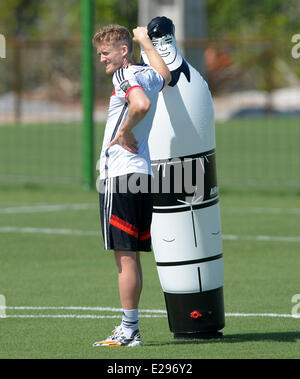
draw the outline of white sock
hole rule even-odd
[[[123,310],[122,321],[122,331],[123,329],[125,335],[127,338],[131,337],[132,333],[136,330],[137,330],[139,326],[138,313],[138,309],[135,309],[131,310]]]

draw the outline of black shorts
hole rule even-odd
[[[99,200],[100,204],[100,215],[103,239],[106,250],[146,251],[151,251],[151,240],[150,229],[152,218],[152,211],[153,205],[152,194],[150,188],[151,176],[143,174],[129,174],[102,180],[100,182]],[[132,192],[128,187],[130,178],[137,182],[136,191]],[[140,177],[145,182],[150,183],[145,191],[145,186],[139,187]]]

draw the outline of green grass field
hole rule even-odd
[[[117,284],[117,272],[113,256],[103,249],[98,212],[98,197],[96,191],[85,191],[80,188],[81,166],[81,133],[79,125],[48,125],[0,126],[0,292],[6,299],[6,318],[0,318],[0,358],[103,358],[119,359],[126,358],[181,359],[222,358],[300,358],[300,318],[292,317],[292,311],[300,314],[299,299],[292,303],[293,296],[300,293],[300,234],[299,230],[300,210],[300,136],[299,119],[277,119],[233,121],[216,126],[219,179],[221,183],[221,211],[224,240],[224,286],[226,321],[223,340],[191,341],[175,340],[170,332],[165,313],[149,313],[144,310],[165,310],[165,304],[152,254],[143,253],[144,287],[140,305],[140,323],[144,347],[131,349],[92,348],[93,342],[108,335],[121,318]],[[97,141],[101,141],[102,131],[101,125],[96,126]],[[58,180],[72,183],[57,184]],[[94,154],[99,152],[99,142]]]
[[[300,319],[291,317],[292,309],[296,304],[292,303],[292,297],[300,292],[299,272],[300,254],[300,237],[299,230],[300,198],[296,196],[266,196],[250,194],[240,196],[225,194],[221,196],[221,204],[224,241],[224,262],[225,278],[224,282],[226,323],[223,340],[199,341],[189,341],[175,340],[169,330],[167,319],[162,313],[155,317],[141,317],[140,322],[144,343],[143,348],[127,349],[92,348],[92,342],[105,336],[120,322],[120,311],[81,309],[85,307],[120,308],[116,279],[117,275],[114,260],[110,253],[103,251],[103,243],[99,231],[97,192],[66,187],[58,189],[46,188],[27,189],[23,187],[7,187],[1,187],[0,217],[0,268],[0,293],[6,297],[6,318],[0,319],[0,358],[157,358],[300,358]],[[142,255],[145,281],[140,310],[165,310],[165,305],[152,254]],[[39,309],[39,307],[52,307],[58,309]],[[244,315],[234,316],[229,313],[240,313]],[[88,318],[74,318],[82,315]],[[141,312],[141,316],[150,314]]]
[[[220,184],[236,186],[241,190],[246,186],[259,187],[273,191],[276,186],[278,193],[296,188],[299,194],[300,182],[300,161],[299,157],[300,145],[300,135],[299,118],[267,117],[263,119],[238,119],[216,124],[218,176]],[[82,175],[81,156],[82,158],[81,125],[77,123],[55,124],[4,125],[0,125],[0,180],[13,179],[60,182],[80,182]],[[95,161],[99,155],[103,136],[104,124],[97,124],[95,128]]]

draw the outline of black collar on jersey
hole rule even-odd
[[[183,72],[189,83],[190,81],[190,70],[188,65],[186,61],[183,59],[182,63],[178,68],[173,71],[171,71],[172,80],[171,81],[169,84],[169,86],[174,87],[177,83],[180,77],[180,74]]]
[[[190,70],[188,65],[186,61],[183,58],[182,63],[178,68],[173,71],[171,71],[171,75],[172,77],[171,81],[168,85],[172,87],[174,87],[177,83],[180,77],[180,74],[183,72],[189,83],[190,81]],[[140,65],[145,65],[145,63],[141,55],[140,61]]]

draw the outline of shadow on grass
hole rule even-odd
[[[256,333],[234,334],[224,334],[223,338],[209,339],[195,339],[191,340],[175,339],[172,341],[157,343],[150,343],[146,346],[171,345],[182,345],[191,344],[189,345],[197,344],[220,343],[239,343],[252,341],[253,342],[265,341],[282,342],[296,342],[300,341],[300,332],[273,332],[269,333]]]

